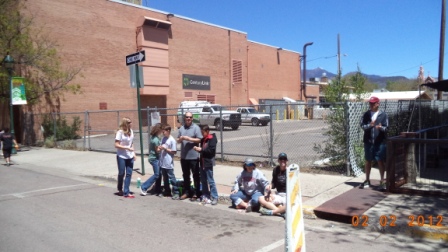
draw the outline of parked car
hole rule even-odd
[[[265,113],[261,113],[256,110],[255,108],[249,107],[238,107],[237,110],[241,115],[241,119],[243,123],[250,123],[254,126],[262,125],[265,126],[271,121],[270,115]]]
[[[227,110],[222,106],[218,104],[212,104],[205,102],[190,101],[188,102],[182,102],[180,107],[178,111],[178,122],[183,124],[183,114],[187,111],[192,112],[193,116],[193,122],[204,125],[211,125],[215,126],[216,130],[220,130],[224,127],[229,127],[233,130],[237,130],[241,124],[241,116],[238,112]]]

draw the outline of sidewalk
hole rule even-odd
[[[355,214],[362,218],[363,214],[369,218],[369,227],[358,226],[357,228],[367,228],[378,231],[393,233],[399,232],[412,236],[440,239],[448,241],[448,199],[442,198],[386,194],[382,193],[382,198],[371,206],[366,207],[367,211]],[[92,178],[97,178],[115,181],[117,176],[116,154],[85,151],[76,151],[40,148],[34,148],[21,151],[16,155],[12,155],[12,162],[18,165],[31,168],[35,165],[59,171]],[[354,210],[354,206],[366,204],[367,200],[362,198],[356,190],[363,180],[364,176],[356,178],[352,177],[304,173],[300,173],[302,200],[305,218],[315,218],[314,209],[318,207],[327,205],[333,201],[339,202],[339,209],[330,209],[329,211],[341,211]],[[242,167],[215,165],[214,170],[214,175],[220,197],[220,204],[230,204],[228,198],[236,175],[241,171]],[[134,187],[139,176],[143,182],[153,174],[151,165],[144,159],[145,172],[144,176],[140,174],[141,168],[141,161],[139,157],[134,166],[135,171],[132,177],[132,182]],[[177,178],[182,178],[182,174],[179,161],[175,161],[175,174]],[[379,180],[378,170],[372,169],[371,180]],[[272,171],[263,169],[266,178],[271,181]],[[396,218],[395,226],[390,226],[392,218]],[[414,225],[409,224],[410,218],[415,217]],[[437,222],[442,219],[440,228],[436,226]],[[386,225],[382,225],[386,219],[388,221]],[[362,193],[370,193],[366,191]]]

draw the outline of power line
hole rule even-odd
[[[435,58],[433,59],[432,59],[426,62],[419,65],[413,66],[406,69],[401,70],[393,72],[386,74],[384,75],[390,75],[398,73],[403,72],[410,70],[415,69],[422,65],[424,65],[438,59],[439,58]]]

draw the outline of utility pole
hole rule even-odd
[[[340,77],[341,73],[341,64],[340,60],[341,62],[340,46],[340,35],[338,32],[337,39],[337,50],[338,66],[338,74]]]
[[[442,81],[443,79],[444,59],[444,54],[445,34],[445,16],[446,0],[442,0],[442,6],[441,23],[440,40],[439,59],[439,66],[438,81]],[[442,100],[442,91],[438,90],[437,93],[437,100]]]

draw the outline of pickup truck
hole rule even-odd
[[[187,111],[191,111],[193,115],[193,122],[198,124],[205,125],[211,125],[215,126],[216,130],[221,130],[221,128],[228,127],[232,128],[232,130],[237,130],[241,124],[241,116],[239,112],[229,110],[225,110],[225,108],[218,104],[205,104],[201,107],[193,107],[189,108],[185,106],[178,111],[178,121],[183,125],[183,116]],[[222,112],[222,118],[220,116]]]
[[[250,123],[254,126],[262,125],[265,126],[271,121],[270,116],[269,114],[263,113],[258,112],[257,110],[251,107],[238,107],[236,111],[241,114],[241,119],[243,123]]]

